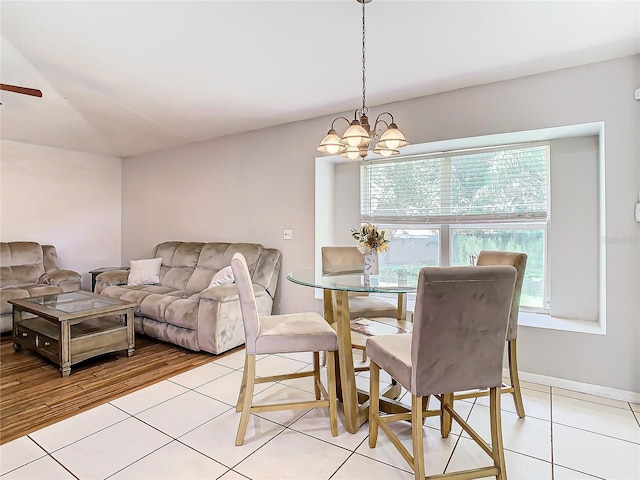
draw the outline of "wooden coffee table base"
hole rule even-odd
[[[71,373],[71,366],[88,359],[107,353],[125,350],[128,356],[132,355],[135,348],[135,341],[133,321],[133,310],[135,303],[109,300],[110,305],[76,311],[70,314],[35,304],[30,299],[10,300],[13,305],[13,345],[15,352],[20,351],[23,347],[44,356],[59,366],[63,378]],[[83,292],[74,295],[76,296],[86,296],[89,302],[100,298],[95,295]],[[87,301],[81,298],[77,301]]]

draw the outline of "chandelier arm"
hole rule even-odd
[[[381,116],[385,115],[385,114],[390,116],[391,118],[391,122],[389,123],[395,123],[393,115],[389,112],[385,112],[387,111],[380,113],[376,118],[376,120],[374,124],[377,124],[379,120],[380,121],[384,121],[380,119],[381,117]],[[390,124],[386,122],[387,126]]]
[[[349,123],[350,125],[350,121],[345,117],[339,116],[340,117],[336,117],[332,122],[331,126],[331,130],[334,130],[334,124],[337,120],[341,120],[341,119],[346,121],[348,125]]]

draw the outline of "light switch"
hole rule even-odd
[[[291,229],[285,229],[283,238],[286,240],[291,240],[293,235],[293,233]]]

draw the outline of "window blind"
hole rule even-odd
[[[422,155],[364,162],[361,167],[361,217],[364,222],[377,222],[386,224],[413,223],[441,224],[468,223],[546,221],[548,216],[548,195],[549,145],[536,145],[532,146],[513,146],[481,150],[453,152],[436,155]]]

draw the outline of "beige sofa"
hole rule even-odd
[[[130,272],[121,270],[103,272],[96,277],[95,292],[101,295],[137,302],[139,306],[135,310],[135,332],[197,351],[203,350],[218,355],[244,343],[244,331],[237,289],[234,283],[208,287],[214,275],[230,265],[233,254],[240,251],[247,259],[260,315],[271,315],[281,264],[281,251],[258,244],[210,242],[206,243],[170,241],[159,244],[153,250],[149,258],[162,258],[158,283],[142,285],[127,285]]]
[[[75,271],[59,269],[56,248],[50,245],[44,245],[34,242],[0,242],[0,329],[2,333],[11,331],[13,327],[12,316],[12,307],[7,300],[75,291],[80,289],[81,275]]]

